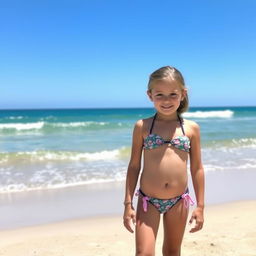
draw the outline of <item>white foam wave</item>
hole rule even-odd
[[[205,172],[220,171],[239,170],[255,170],[256,168],[256,163],[251,163],[235,164],[234,162],[234,165],[228,166],[222,166],[214,164],[204,164],[204,170]]]
[[[6,119],[12,119],[10,120],[21,119],[25,118],[22,116],[9,116],[11,117],[6,117]]]
[[[95,125],[103,126],[109,124],[106,122],[97,122],[91,121],[83,122],[79,122],[59,123],[53,123],[41,121],[33,123],[6,123],[0,124],[0,130],[7,129],[13,129],[18,131],[33,130],[39,130],[43,128],[44,126],[48,126],[58,128],[79,127],[87,127]]]
[[[233,116],[234,112],[230,110],[225,110],[223,111],[205,111],[187,112],[185,113],[181,116],[188,118],[217,118],[231,118]]]
[[[30,175],[21,175],[20,171],[14,174],[12,170],[2,170],[6,182],[2,182],[0,189],[0,193],[8,193],[37,190],[54,189],[84,185],[97,184],[115,182],[121,182],[125,180],[126,174],[126,165],[123,164],[119,165],[112,165],[112,160],[111,163],[105,170],[92,169],[90,168],[71,169],[63,170],[62,166],[61,168],[50,165],[45,168],[41,170],[38,170]],[[255,171],[256,163],[252,163],[245,164],[238,164],[235,166],[222,166],[217,164],[213,164],[209,163],[204,165],[205,171],[208,172],[220,172],[234,170],[250,170]],[[93,163],[92,166],[96,166]]]
[[[238,140],[234,139],[232,141],[233,145],[237,147],[238,148],[248,148],[255,149],[256,147],[256,138],[243,138]]]
[[[94,161],[101,160],[106,160],[115,159],[119,157],[120,155],[120,151],[119,149],[115,149],[115,150],[95,152],[90,153],[88,152],[81,153],[73,152],[57,152],[45,151],[21,152],[17,153],[17,156],[29,156],[32,161],[37,161],[54,160],[52,161],[69,160],[73,161],[86,160]]]
[[[109,123],[105,122],[100,122],[88,121],[86,122],[78,122],[62,123],[55,123],[51,125],[54,127],[64,127],[62,128],[71,127],[87,127],[93,125],[98,125],[103,126]]]
[[[0,193],[8,193],[19,192],[39,190],[50,189],[55,189],[69,187],[79,186],[83,185],[98,184],[116,182],[120,182],[124,181],[126,176],[126,172],[120,168],[119,172],[112,175],[95,177],[83,180],[84,175],[80,174],[74,175],[71,179],[60,173],[56,170],[45,170],[37,171],[34,176],[30,178],[28,182],[13,182],[10,184],[0,186]]]
[[[85,162],[96,161],[123,160],[127,158],[130,153],[130,148],[122,147],[118,149],[109,150],[105,150],[96,152],[83,152],[61,151],[31,151],[9,152],[0,152],[0,164],[11,165],[16,165],[20,162],[30,164],[28,163],[46,162],[50,161],[55,162],[70,162],[87,161]]]
[[[222,140],[213,140],[207,143],[205,147],[204,147],[201,149],[210,151],[209,150],[226,152],[230,152],[234,150],[239,150],[248,148],[255,149],[256,147],[256,138],[238,138],[240,139]]]
[[[12,123],[6,124],[8,123],[2,124],[0,124],[0,129],[14,129],[19,131],[24,130],[40,129],[44,126],[44,122],[37,122],[35,123]]]
[[[34,187],[30,187],[22,183],[20,184],[11,184],[1,187],[0,188],[0,193],[2,194],[7,193],[11,193],[28,191],[32,191],[48,189],[57,189],[71,187],[86,185],[94,184],[98,184],[116,182],[121,182],[125,180],[125,177],[121,178],[117,178],[99,179],[92,179],[88,181],[79,181],[71,183],[50,184],[44,185],[39,185]]]

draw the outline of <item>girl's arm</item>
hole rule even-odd
[[[195,192],[197,204],[197,208],[193,211],[192,216],[189,222],[191,224],[195,218],[196,223],[195,227],[190,230],[190,232],[195,232],[199,230],[203,227],[203,223],[204,197],[204,186],[205,188],[204,181],[204,171],[201,158],[200,132],[200,130],[199,125],[193,122],[192,124],[192,128],[193,132],[191,140],[190,164],[190,168],[192,179],[193,185]]]
[[[135,212],[132,203],[135,188],[136,188],[137,183],[140,170],[141,166],[141,159],[143,144],[143,140],[142,131],[143,121],[139,120],[135,125],[133,132],[132,146],[131,155],[130,161],[128,167],[126,181],[126,186],[124,203],[125,207],[124,216],[124,224],[127,229],[131,232],[133,232],[130,225],[131,221],[132,220],[135,224]]]

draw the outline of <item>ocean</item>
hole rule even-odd
[[[124,109],[57,109],[35,110],[0,110],[0,193],[9,193],[36,190],[55,189],[86,184],[102,183],[125,180],[128,161],[130,156],[132,131],[135,122],[139,119],[150,117],[155,113],[153,108],[126,108]],[[204,166],[206,172],[227,172],[231,170],[241,170],[256,171],[256,107],[191,107],[189,111],[183,114],[183,117],[197,122],[201,128],[202,157]]]

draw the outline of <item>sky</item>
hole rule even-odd
[[[191,106],[254,106],[256,101],[256,1],[252,0],[179,1],[123,0],[112,1],[88,0],[14,1],[1,0],[0,8],[0,109],[61,108],[92,108],[147,107],[153,106],[146,95],[149,75],[158,68],[168,65],[178,68],[184,76]]]

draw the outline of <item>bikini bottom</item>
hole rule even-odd
[[[151,203],[159,212],[164,214],[165,213],[169,210],[175,205],[182,199],[184,200],[184,204],[187,209],[189,206],[190,205],[194,205],[194,203],[189,194],[189,192],[188,187],[185,192],[181,195],[177,196],[173,198],[167,199],[160,199],[152,197],[147,196],[141,189],[138,190],[136,194],[137,196],[141,195],[142,196],[142,200],[143,208],[144,212],[147,212],[147,202]]]

